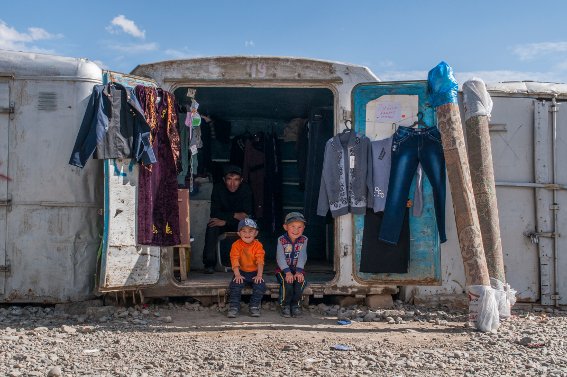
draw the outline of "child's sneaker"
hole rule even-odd
[[[250,316],[255,317],[260,317],[260,308],[258,307],[250,307],[249,311],[250,315]]]
[[[227,317],[230,318],[236,318],[238,314],[238,309],[236,308],[229,308],[228,312],[227,313]]]
[[[290,318],[291,316],[290,307],[286,305],[286,306],[281,307],[281,315],[286,318]]]
[[[302,315],[302,308],[299,306],[295,306],[295,305],[291,307],[291,315],[294,317],[298,317]]]

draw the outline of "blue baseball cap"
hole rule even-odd
[[[249,218],[245,218],[245,219],[240,220],[238,224],[238,231],[239,231],[244,227],[250,227],[254,229],[258,229],[258,225],[257,224],[253,219]]]

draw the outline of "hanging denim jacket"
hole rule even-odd
[[[116,83],[110,83],[105,85],[98,85],[94,87],[79,130],[69,163],[74,166],[83,167],[96,150],[95,158],[101,159],[120,158],[132,158],[147,165],[157,162],[149,140],[150,128],[145,119],[144,114],[132,88],[128,88]]]

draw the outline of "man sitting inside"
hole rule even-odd
[[[214,268],[217,262],[217,256],[216,250],[218,236],[225,232],[236,232],[239,221],[247,217],[252,213],[253,207],[252,192],[248,185],[242,182],[242,173],[240,167],[229,165],[224,168],[223,184],[215,184],[212,191],[211,198],[211,208],[210,217],[206,231],[203,255],[204,273],[209,274],[214,273]]]

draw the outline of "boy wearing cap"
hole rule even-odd
[[[258,234],[257,225],[255,221],[249,218],[241,219],[238,225],[238,234],[241,238],[233,243],[230,253],[231,266],[234,273],[234,277],[229,286],[229,308],[227,316],[232,319],[239,314],[241,296],[242,290],[246,284],[252,284],[252,293],[249,305],[249,312],[252,317],[260,317],[260,310],[261,300],[266,289],[265,283],[262,275],[263,273],[265,252],[261,243],[255,238]]]
[[[296,317],[302,314],[300,303],[305,286],[304,267],[307,260],[307,237],[303,235],[305,228],[306,221],[303,215],[298,212],[290,212],[285,218],[283,227],[286,233],[278,238],[277,244],[276,257],[278,267],[276,271],[276,277],[280,285],[280,290],[279,301],[281,308],[281,316],[288,318],[292,316]]]

